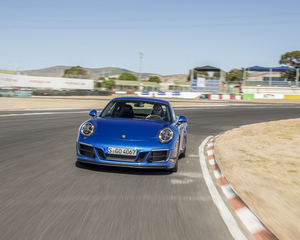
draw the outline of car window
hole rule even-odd
[[[155,102],[145,101],[131,101],[121,100],[115,101],[110,102],[102,112],[100,117],[128,118],[146,120],[161,121],[165,121],[169,122],[172,121],[170,110],[168,105]]]

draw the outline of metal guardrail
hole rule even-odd
[[[33,93],[34,96],[109,96],[111,95],[111,91],[107,91],[91,90],[81,90],[83,89],[74,90],[70,89],[72,90],[34,90]]]

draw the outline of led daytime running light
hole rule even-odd
[[[173,138],[174,134],[172,130],[170,128],[166,128],[162,130],[161,130],[158,136],[158,138],[161,143],[165,143],[170,142]]]
[[[95,128],[93,124],[89,122],[88,122],[84,124],[83,125],[81,129],[81,132],[82,136],[87,137],[91,136],[93,133]]]

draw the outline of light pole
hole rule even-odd
[[[296,71],[296,87],[298,87],[299,79],[299,68],[297,68]]]
[[[142,64],[143,54],[141,53],[139,53],[140,57],[140,62],[139,77],[139,86],[141,89],[141,83],[142,69]],[[139,90],[141,90],[140,88]]]

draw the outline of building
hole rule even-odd
[[[158,91],[156,92],[160,91],[161,85],[155,82],[141,81],[139,84],[139,81],[131,81],[119,80],[115,80],[115,84],[116,83],[113,89],[115,91]]]

